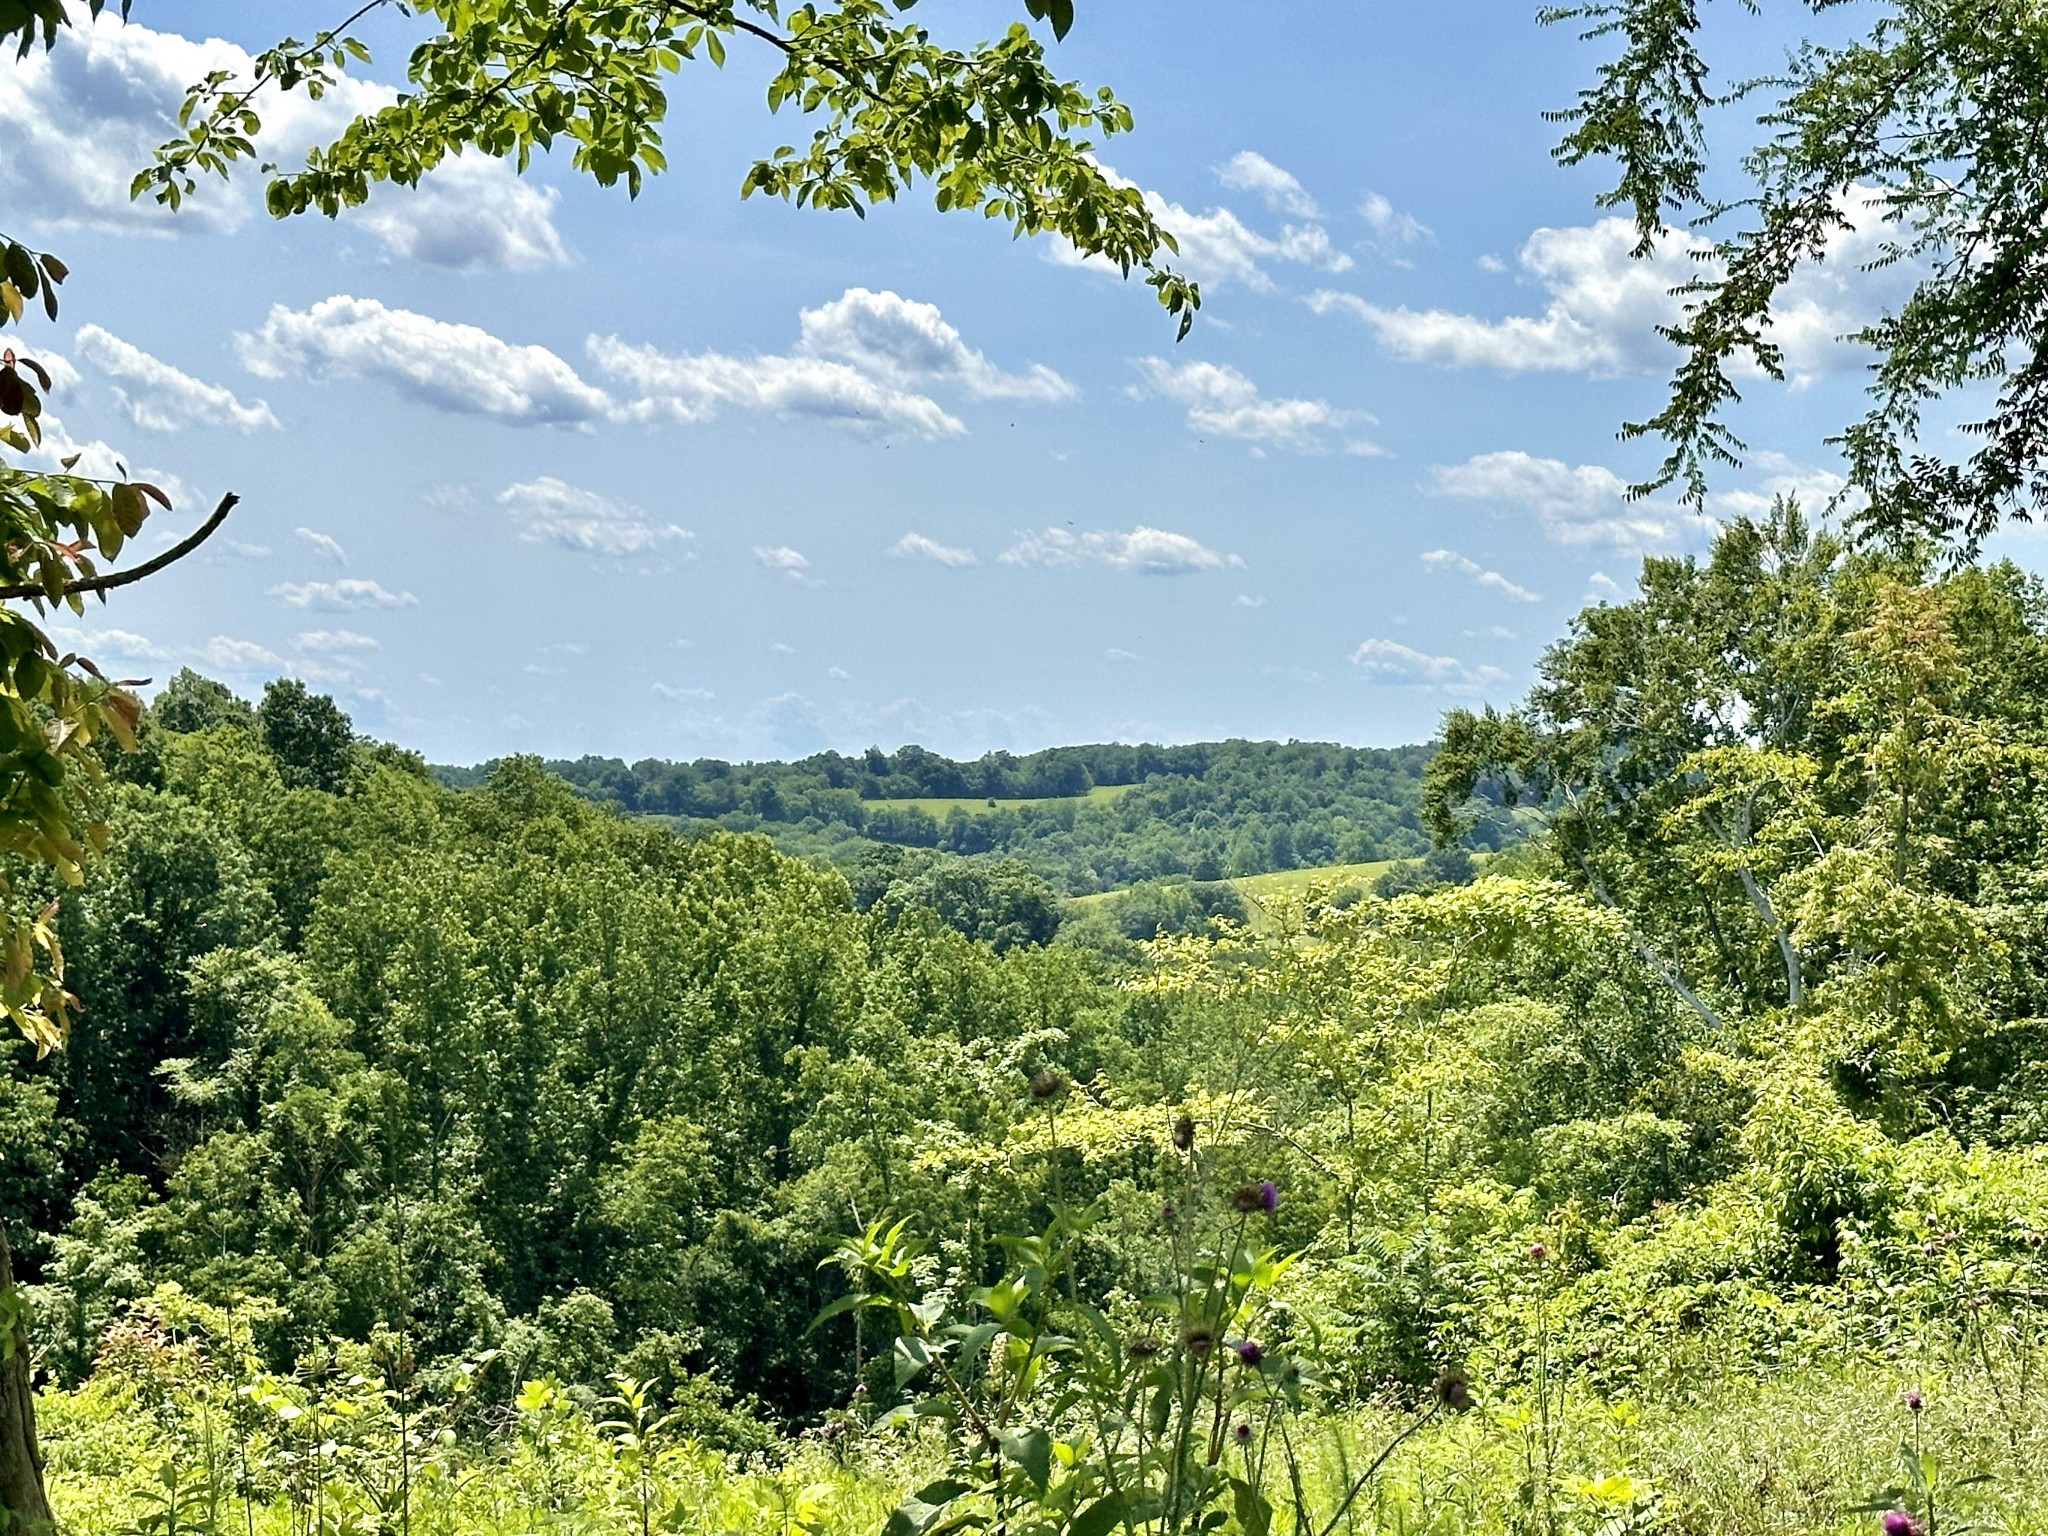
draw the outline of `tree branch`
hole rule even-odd
[[[168,567],[196,550],[220,527],[239,500],[238,494],[230,492],[226,494],[206,521],[193,533],[172,548],[132,569],[98,576],[69,584],[53,594],[40,584],[22,584],[0,587],[0,600],[34,599],[52,601],[75,594],[100,593],[131,584]]]
[[[1724,1026],[1719,1014],[1695,993],[1675,968],[1661,956],[1637,930],[1633,922],[1608,891],[1605,884],[1593,870],[1589,861],[1582,856],[1579,863],[1590,890],[1601,903],[1622,916],[1627,926],[1629,937],[1643,962],[1667,983],[1692,1010],[1713,1030],[1720,1031]]]

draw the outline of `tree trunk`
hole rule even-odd
[[[55,1525],[43,1484],[41,1456],[36,1437],[26,1324],[14,1306],[13,1275],[4,1222],[0,1222],[0,1328],[8,1331],[0,1340],[0,1536],[50,1532]]]

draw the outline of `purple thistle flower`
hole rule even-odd
[[[1248,1338],[1239,1342],[1235,1350],[1242,1364],[1249,1368],[1257,1368],[1264,1358],[1263,1349],[1257,1340]]]
[[[1546,1245],[1539,1241],[1529,1245],[1527,1252],[1528,1259],[1534,1263],[1541,1263],[1547,1259],[1549,1252]]]
[[[1920,1389],[1914,1388],[1908,1390],[1904,1395],[1903,1402],[1910,1412],[1917,1415],[1923,1411],[1924,1405],[1924,1399]]]
[[[1233,1433],[1236,1442],[1241,1446],[1248,1445],[1252,1437],[1252,1429],[1248,1423],[1240,1421],[1234,1426]]]
[[[1276,1211],[1279,1201],[1279,1196],[1276,1184],[1270,1180],[1264,1180],[1258,1187],[1260,1208],[1269,1215]]]
[[[1881,1525],[1884,1536],[1921,1536],[1922,1527],[1919,1521],[1909,1513],[1902,1509],[1894,1509],[1883,1514]]]

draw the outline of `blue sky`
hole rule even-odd
[[[1536,658],[1580,606],[1626,589],[1644,552],[1700,549],[1712,524],[1667,503],[1624,504],[1619,488],[1655,459],[1614,429],[1656,406],[1667,356],[1653,333],[1684,255],[1632,264],[1627,233],[1596,206],[1602,173],[1556,167],[1541,112],[1567,102],[1596,55],[1519,4],[1357,5],[1319,31],[1203,0],[1170,6],[1083,2],[1058,66],[1123,94],[1139,122],[1102,157],[1154,198],[1207,302],[1183,344],[1146,291],[915,195],[862,221],[736,197],[751,158],[802,131],[761,106],[767,61],[736,44],[727,70],[678,81],[667,136],[673,170],[632,202],[543,163],[526,178],[467,161],[340,220],[268,221],[256,177],[206,190],[176,218],[127,204],[124,184],[192,76],[332,19],[313,5],[137,0],[131,25],[104,23],[27,65],[0,64],[0,219],[71,262],[63,322],[27,334],[59,367],[60,440],[152,471],[179,494],[156,539],[166,543],[230,488],[244,503],[207,553],[91,612],[82,628],[102,665],[160,680],[187,663],[251,693],[284,672],[333,692],[364,728],[450,762],[514,753],[750,757],[917,741],[954,755],[1099,739],[1307,738],[1382,745],[1427,738],[1446,706],[1519,698]],[[1862,356],[1836,341],[1890,291],[1854,272],[1869,220],[1823,272],[1800,282],[1781,326],[1794,382],[1757,388],[1740,421],[1757,452],[1716,488],[1715,516],[1838,487],[1824,437],[1855,411]],[[283,159],[376,95],[369,84],[324,108],[273,105],[266,153]],[[972,41],[1008,15],[997,5],[930,0],[916,13],[943,36]],[[396,80],[408,25],[377,23],[374,79]],[[1776,40],[1748,32],[1743,56],[1766,60]]]

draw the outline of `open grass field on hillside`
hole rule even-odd
[[[916,808],[942,821],[956,808],[974,816],[1004,809],[1109,803],[1139,787],[1131,784],[1094,786],[1083,795],[1074,796],[998,799],[982,797],[937,797],[879,798],[862,802],[870,810],[883,808],[902,809]]]
[[[1255,908],[1262,911],[1267,904],[1285,897],[1298,896],[1317,884],[1339,887],[1356,884],[1368,886],[1397,861],[1384,860],[1360,863],[1323,865],[1233,878],[1227,881]],[[1075,904],[1084,906],[1107,901],[1123,893],[1121,888],[1069,898]]]

